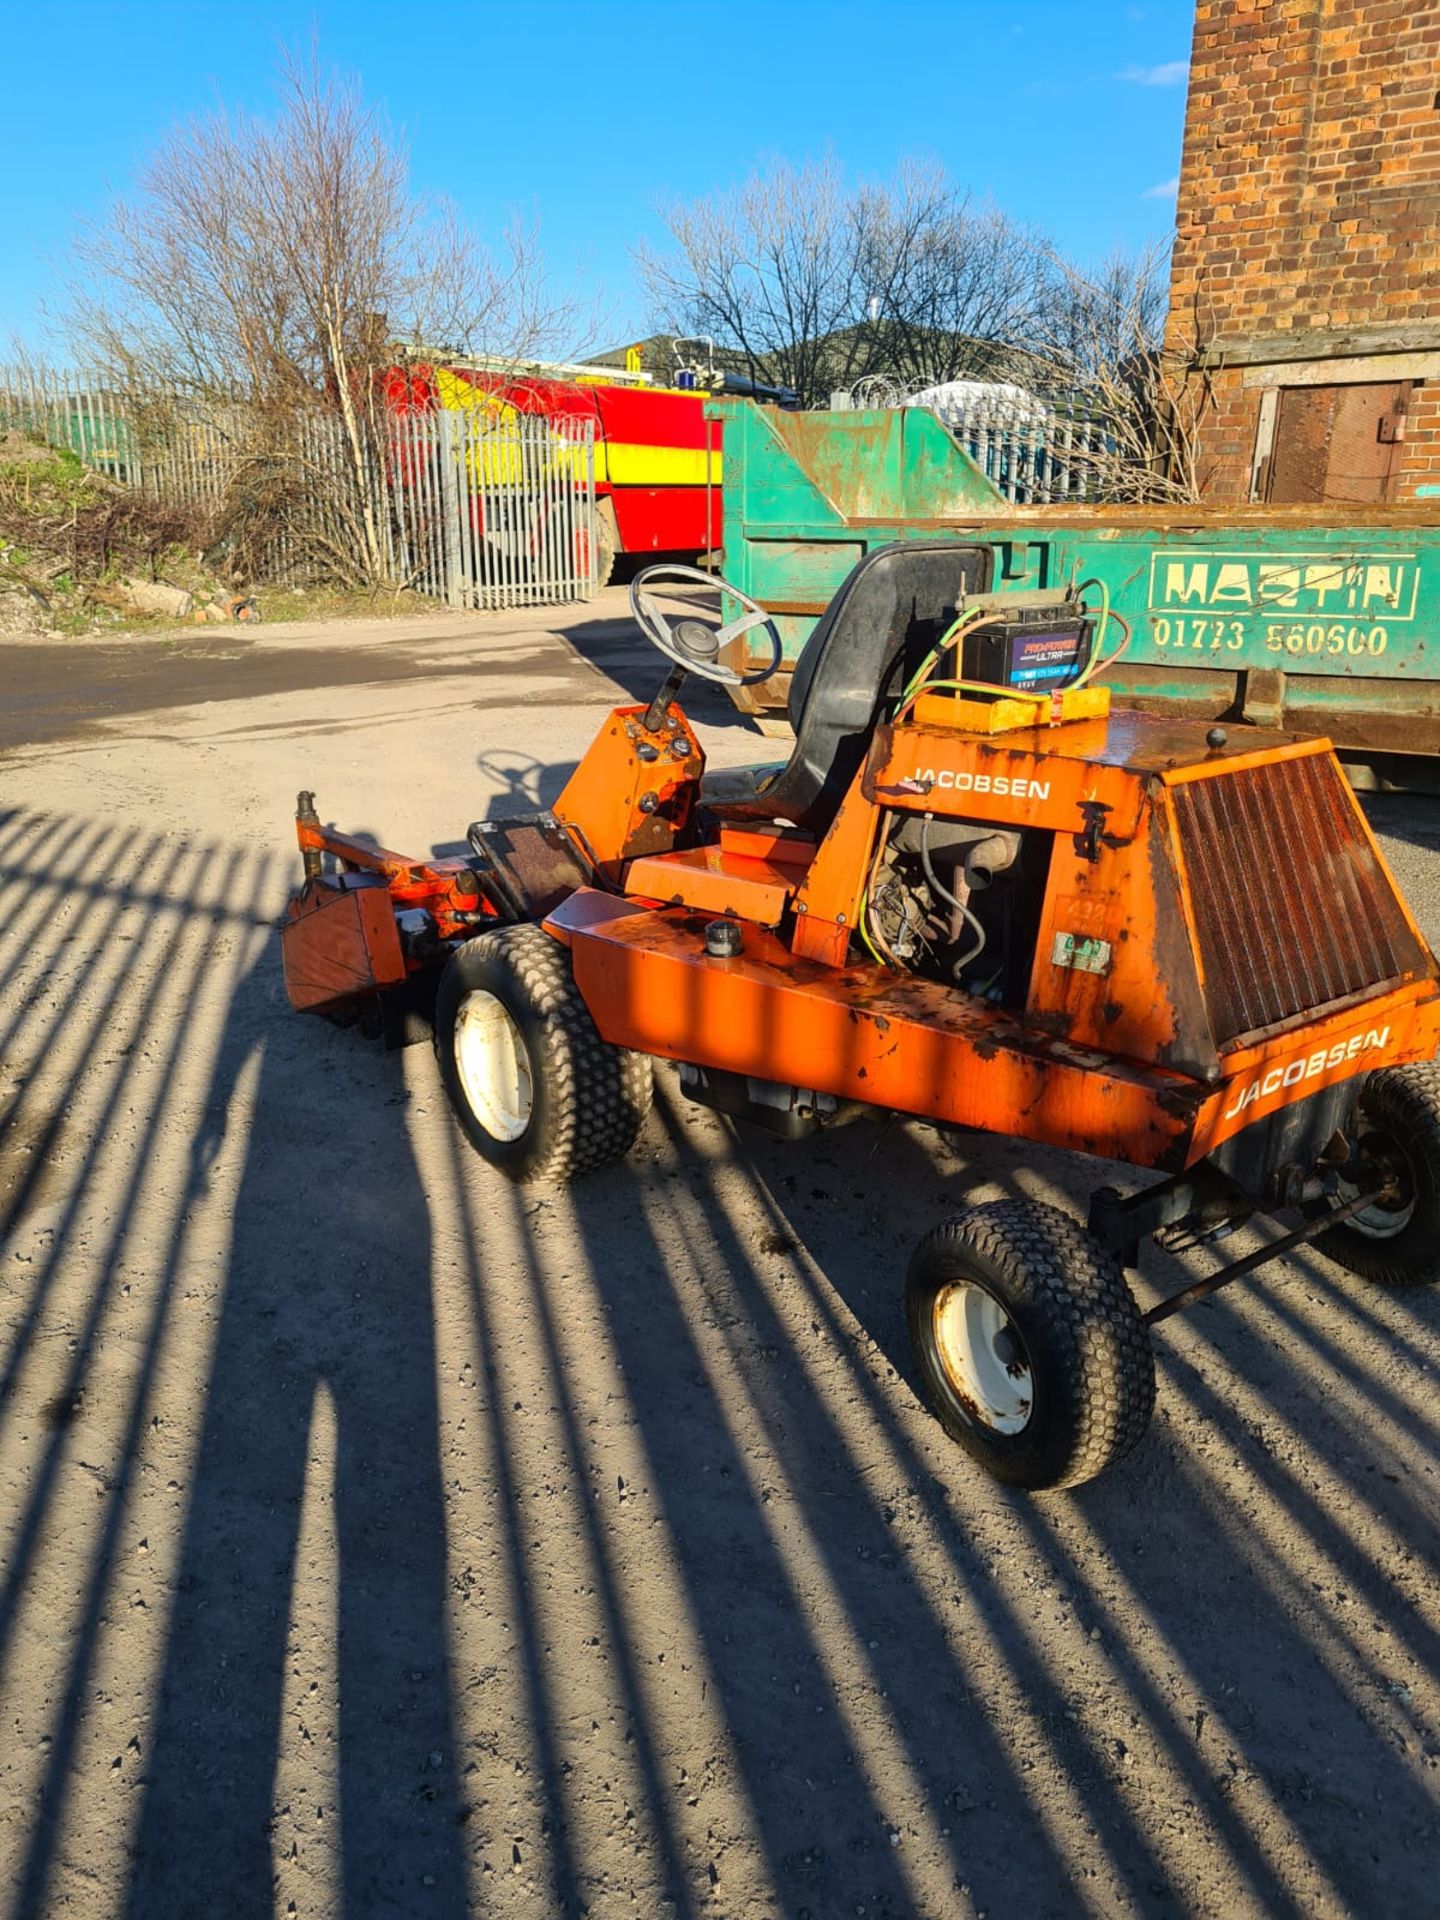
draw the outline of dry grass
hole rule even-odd
[[[0,445],[0,576],[7,572],[25,584],[45,590],[62,576],[77,585],[124,573],[158,576],[162,561],[204,544],[203,518],[193,509],[161,503],[114,483],[90,469],[70,450],[50,448],[11,434]]]

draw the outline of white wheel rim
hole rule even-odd
[[[1409,1226],[1415,1211],[1414,1199],[1397,1207],[1389,1208],[1377,1203],[1350,1216],[1348,1224],[1365,1237],[1376,1240],[1387,1240],[1397,1236]],[[1340,1191],[1342,1200],[1355,1197],[1354,1189],[1347,1195],[1342,1184]]]
[[[1012,1321],[992,1295],[973,1283],[962,1281],[945,1285],[936,1297],[933,1309],[933,1328],[938,1356],[951,1388],[972,1419],[1003,1435],[1021,1433],[1031,1417],[1033,1402],[1033,1382],[1028,1357]]]
[[[1392,1206],[1376,1203],[1351,1216],[1348,1224],[1364,1237],[1375,1240],[1387,1240],[1397,1236],[1410,1226],[1416,1210],[1415,1181],[1402,1148],[1400,1156],[1406,1160],[1405,1172],[1408,1176],[1409,1197]],[[1358,1197],[1359,1188],[1342,1180],[1337,1182],[1337,1194],[1343,1203]]]
[[[529,1055],[519,1028],[501,1001],[487,990],[473,990],[461,1001],[455,1022],[454,1051],[459,1080],[472,1113],[483,1130],[499,1141],[510,1142],[521,1137],[530,1123],[534,1102],[534,1079]]]

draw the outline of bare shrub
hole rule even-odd
[[[158,444],[177,431],[176,406],[231,440],[238,496],[228,518],[255,536],[259,506],[327,496],[289,529],[292,542],[313,541],[315,562],[355,584],[386,583],[393,567],[386,523],[384,373],[399,361],[485,349],[515,356],[536,352],[563,318],[545,299],[534,234],[512,223],[497,254],[484,246],[451,206],[413,192],[405,146],[353,83],[324,72],[313,57],[282,63],[277,111],[269,120],[219,109],[183,124],[151,152],[133,188],[78,237],[72,334],[86,356],[111,369],[153,409],[140,428]],[[316,422],[334,426],[343,448],[326,479],[314,458]]]
[[[1206,386],[1191,375],[1193,353],[1165,343],[1169,247],[1155,246],[1135,256],[1116,252],[1096,272],[1088,273],[1051,253],[1044,261],[1044,282],[1027,344],[1045,370],[1046,384],[1072,408],[1081,409],[1105,429],[1091,450],[1071,457],[1089,469],[1087,491],[1092,497],[1136,504],[1195,501],[1200,498],[1197,464],[1197,430],[1211,399]]]
[[[51,575],[60,569],[78,582],[91,582],[112,571],[156,573],[164,556],[175,548],[203,545],[209,531],[207,517],[197,509],[163,503],[121,486],[85,467],[70,450],[41,446],[10,434],[0,441],[0,548],[27,556],[25,564],[6,570]]]
[[[95,579],[111,571],[146,572],[157,578],[164,556],[176,549],[200,549],[208,542],[210,520],[199,508],[160,501],[108,483],[101,497],[76,519],[70,535],[71,570],[77,580]]]

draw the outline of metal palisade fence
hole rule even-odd
[[[1101,490],[1097,483],[1112,453],[1104,422],[1090,415],[1046,405],[1031,409],[984,401],[953,409],[936,409],[947,427],[996,488],[1010,501],[1020,505],[1058,504],[1094,498]]]
[[[16,432],[45,440],[49,444],[72,449],[93,468],[130,484],[137,480],[138,441],[129,410],[113,387],[96,376],[29,365],[0,365],[0,433]]]
[[[273,419],[262,427],[244,406],[141,391],[93,371],[0,366],[0,432],[19,431],[68,448],[116,482],[173,504],[200,508],[219,525],[269,509],[273,527],[253,551],[257,583],[305,584],[333,572],[345,577],[378,551],[389,581],[461,608],[502,608],[586,599],[596,590],[595,457],[592,420],[546,419],[483,409],[389,413],[366,419],[357,445],[334,413],[301,415],[277,432]]]
[[[0,364],[0,432],[18,431],[73,450],[89,467],[120,483],[178,504],[219,507],[246,442],[245,411],[230,405],[202,404],[176,394],[147,391],[97,370]]]
[[[594,421],[515,416],[497,419],[477,409],[397,415],[388,431],[390,534],[395,543],[395,573],[421,591],[456,607],[499,608],[587,599],[596,589]]]
[[[869,376],[852,391],[833,394],[831,407],[871,407],[924,406],[934,411],[1003,497],[1019,505],[1057,504],[1101,498],[1116,453],[1111,430],[1085,394],[1045,398],[1009,383],[958,381],[916,391],[892,376]]]

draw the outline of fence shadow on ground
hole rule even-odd
[[[976,1480],[916,1403],[901,1331],[900,1278],[909,1244],[968,1191],[1053,1193],[1056,1167],[1022,1150],[869,1121],[784,1148],[694,1112],[662,1070],[655,1112],[632,1159],[565,1191],[513,1190],[475,1160],[446,1114],[426,1050],[393,1057],[286,1009],[273,932],[284,861],[78,817],[0,814],[0,1691],[7,1730],[5,1912],[454,1914],[857,1915],[1421,1912],[1431,1898],[1436,1828],[1435,1416],[1418,1389],[1440,1345],[1436,1300],[1376,1297],[1311,1256],[1271,1288],[1221,1297],[1161,1344],[1162,1418],[1131,1463],[1081,1494],[1030,1502]]]
[[[396,1064],[377,1054],[344,1062],[354,1120],[337,1136],[328,1101],[306,1098],[304,1080],[344,1043],[335,1031],[292,1035],[323,1050],[308,1064],[269,1036],[288,1011],[278,991],[278,946],[268,941],[237,988],[210,1102],[210,1118],[222,1130],[239,1077],[253,1061],[257,1073],[231,1243],[154,1721],[153,1767],[136,1841],[128,1911],[139,1917],[173,1909],[187,1882],[176,1861],[200,1862],[233,1915],[272,1913],[276,1822],[309,1825],[275,1798],[276,1760],[287,1731],[286,1668],[303,1662],[316,1689],[332,1680],[333,1806],[316,1805],[313,1820],[337,1822],[336,1870],[347,1908],[463,1915],[468,1905],[455,1776],[443,1495],[441,1491],[429,1219],[407,1133],[396,1110]],[[328,1431],[319,1496],[331,1505],[333,1594],[304,1633],[294,1623],[306,1473],[314,1465],[322,1400]],[[201,1142],[201,1161],[223,1149],[223,1133]]]

